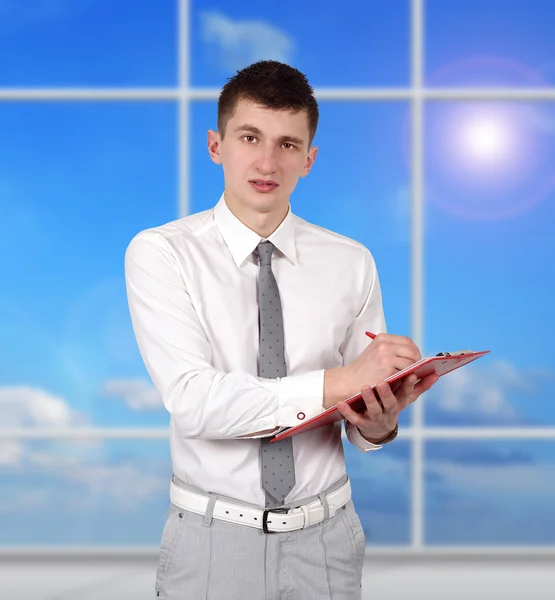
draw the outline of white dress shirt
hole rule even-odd
[[[207,491],[265,506],[265,493],[261,487],[259,439],[236,439],[246,434],[296,425],[323,411],[324,370],[346,364],[358,356],[370,341],[364,331],[385,332],[380,283],[372,256],[362,244],[308,222],[290,212],[268,239],[275,246],[271,264],[279,289],[282,306],[287,376],[276,380],[257,377],[258,335],[257,287],[259,267],[252,253],[263,238],[238,220],[228,208],[223,195],[215,207],[138,233],[130,242],[125,255],[126,286],[133,327],[143,361],[170,414],[170,445],[174,474],[187,483]],[[284,502],[318,494],[346,473],[341,434],[341,421],[293,437],[296,484]],[[347,438],[363,451],[381,448],[366,441],[355,426],[347,425]]]

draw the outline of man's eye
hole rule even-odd
[[[246,141],[251,142],[255,140],[256,139],[255,137],[251,135],[246,135],[248,136],[244,136],[244,139],[246,139]]]
[[[286,142],[282,145],[287,149],[293,149],[296,147],[291,143]]]

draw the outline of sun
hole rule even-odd
[[[513,147],[513,143],[510,125],[506,123],[501,119],[492,115],[484,116],[479,116],[470,117],[461,131],[461,150],[474,162],[482,164],[500,163],[505,161],[511,153]]]

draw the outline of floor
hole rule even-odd
[[[369,556],[366,561],[363,582],[363,599],[413,600],[479,600],[483,599],[518,600],[553,600],[555,596],[555,560],[554,556],[529,558],[525,557],[496,558],[490,557],[384,557]],[[0,599],[9,600],[152,600],[155,562],[152,558],[73,558],[5,557],[0,558]]]

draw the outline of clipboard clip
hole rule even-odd
[[[446,352],[441,352],[435,355],[438,357],[447,356],[445,357],[454,356],[459,356],[471,353],[473,352],[469,350],[461,350],[463,351],[450,352],[452,353]]]

